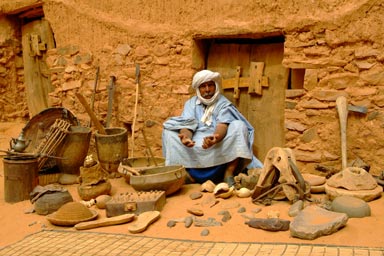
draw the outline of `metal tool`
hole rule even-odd
[[[366,114],[367,112],[367,108],[363,106],[358,106],[348,105],[346,97],[342,96],[339,96],[336,100],[336,104],[339,117],[340,126],[341,138],[341,146],[342,166],[342,170],[344,170],[347,166],[347,127],[348,111],[351,111],[359,113]]]
[[[110,76],[110,84],[108,88],[108,108],[106,124],[107,129],[109,127],[112,115],[113,106],[113,102],[115,87],[115,83],[116,77],[114,76]]]
[[[152,151],[150,145],[149,147],[149,143],[145,134],[144,127],[142,130],[142,135],[143,135],[146,147],[148,149],[150,156],[154,163],[157,168],[158,165]]]

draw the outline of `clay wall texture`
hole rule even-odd
[[[339,122],[334,102],[339,95],[346,95],[350,104],[368,107],[367,115],[348,114],[348,160],[360,158],[370,165],[372,172],[377,173],[383,168],[384,72],[384,2],[372,0],[277,1],[229,0],[209,1],[205,0],[195,1],[169,0],[139,1],[46,0],[43,4],[45,19],[51,24],[57,47],[48,52],[47,63],[50,69],[52,83],[56,89],[50,95],[51,106],[63,106],[73,111],[85,126],[90,119],[74,94],[80,92],[89,99],[93,90],[96,68],[100,66],[100,79],[95,100],[95,111],[101,120],[105,120],[108,102],[108,87],[111,74],[117,77],[112,126],[131,127],[136,91],[135,69],[137,63],[140,67],[139,123],[135,130],[137,156],[147,154],[143,137],[139,131],[144,128],[154,154],[161,157],[161,137],[162,123],[166,118],[180,114],[185,100],[191,96],[190,81],[195,71],[202,68],[203,63],[195,48],[194,39],[221,37],[261,38],[266,36],[281,35],[285,37],[283,65],[288,68],[302,68],[306,70],[303,90],[287,91],[285,116],[286,136],[286,146],[293,149],[302,171],[314,172],[317,164],[336,166],[341,164]],[[0,7],[0,121],[28,120],[28,111],[24,94],[23,73],[20,47],[19,22],[11,15],[14,11],[40,1],[16,1],[6,0]]]

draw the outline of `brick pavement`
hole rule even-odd
[[[217,256],[234,255],[238,256],[249,255],[276,256],[280,255],[289,256],[366,256],[384,256],[384,248],[336,246],[305,244],[263,243],[215,242],[197,241],[170,239],[157,238],[134,235],[117,234],[90,232],[82,231],[82,232],[51,230],[44,230],[28,236],[22,240],[10,245],[0,248],[0,255],[19,255],[28,256],[32,255],[47,256],[53,256],[58,255],[62,256],[77,255],[102,255],[115,256],[119,255],[142,256]]]

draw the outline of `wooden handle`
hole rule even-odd
[[[340,124],[341,140],[341,145],[342,165],[342,170],[344,170],[347,166],[347,143],[346,132],[347,126],[348,108],[347,101],[345,97],[341,96],[336,99],[336,104],[339,117]]]
[[[76,97],[78,98],[80,102],[83,106],[89,115],[92,121],[96,127],[96,128],[100,134],[107,134],[104,128],[100,123],[96,116],[87,103],[84,97],[80,93],[76,93]]]
[[[140,67],[137,63],[136,65],[136,86],[135,101],[133,118],[132,125],[132,133],[131,137],[132,145],[131,155],[132,159],[134,157],[135,139],[134,135],[135,133],[135,129],[137,117],[137,111],[139,96],[139,91],[140,73]]]

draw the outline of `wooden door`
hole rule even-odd
[[[45,61],[46,59],[46,51],[55,47],[53,35],[49,24],[45,19],[32,21],[26,24],[22,27],[22,46],[23,50],[24,72],[26,91],[26,95],[30,118],[39,113],[43,110],[49,107],[48,94],[54,90],[53,86],[51,85],[50,74]]]
[[[262,88],[262,95],[249,94],[247,88],[240,88],[240,94],[238,99],[235,99],[233,89],[224,90],[223,94],[236,105],[242,114],[248,119],[255,129],[254,152],[257,157],[263,162],[266,154],[274,146],[283,147],[285,143],[284,111],[285,107],[285,92],[289,77],[289,69],[284,68],[281,63],[283,58],[283,43],[258,44],[256,43],[243,44],[229,43],[218,43],[216,42],[211,45],[208,55],[207,64],[207,68],[221,73],[224,79],[236,77],[236,67],[241,66],[241,77],[250,77],[249,69],[252,62],[264,62],[264,74],[268,79],[269,88]]]

